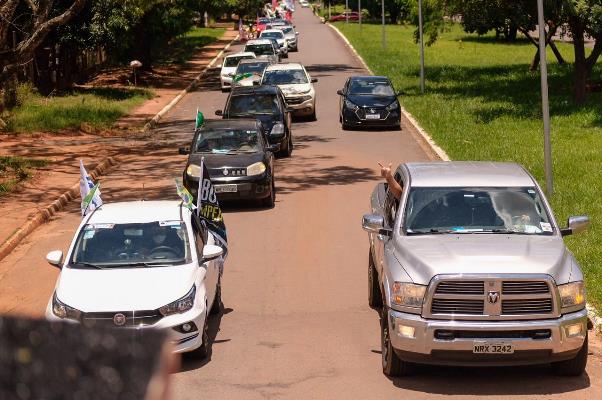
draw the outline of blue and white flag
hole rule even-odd
[[[95,184],[89,176],[83,164],[83,162],[80,158],[80,192],[82,201],[81,202],[81,208],[82,216],[85,216],[89,212],[95,210],[103,204],[101,197],[100,188],[99,189],[100,184]]]

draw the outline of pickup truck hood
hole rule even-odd
[[[57,296],[61,302],[85,312],[152,310],[177,300],[187,294],[195,282],[196,274],[202,274],[199,281],[204,277],[205,269],[197,267],[193,264],[167,267],[137,268],[128,268],[96,270],[63,268],[56,290]]]
[[[415,283],[427,285],[434,276],[441,274],[513,274],[530,273],[547,274],[553,277],[557,284],[568,282],[574,262],[572,254],[567,250],[561,238],[556,236],[482,234],[461,234],[457,235],[439,235],[405,236],[399,239],[394,255]]]

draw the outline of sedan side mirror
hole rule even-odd
[[[318,79],[316,78],[311,78],[311,82],[314,83],[318,82]]]
[[[223,255],[223,250],[220,246],[212,245],[208,244],[203,247],[203,263],[206,262],[214,260],[218,258]]]
[[[589,227],[590,221],[588,216],[572,216],[568,218],[567,226],[569,227],[561,229],[561,236],[567,236],[572,234],[576,234],[584,231]]]
[[[342,96],[344,96],[345,95],[343,91],[343,90],[340,89],[336,91],[337,95]]]
[[[221,110],[216,110],[215,113],[216,116],[223,116],[223,111]]]
[[[397,92],[396,91],[396,96],[400,96],[405,94],[405,92],[401,90]]]
[[[50,252],[46,255],[46,258],[47,262],[53,266],[60,268],[61,268],[61,264],[63,259],[63,252],[59,250],[55,250]]]
[[[186,155],[190,154],[190,149],[187,147],[180,147],[178,150],[179,154],[182,155]]]

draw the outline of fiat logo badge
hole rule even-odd
[[[113,321],[116,326],[123,326],[126,322],[126,317],[125,315],[121,313],[114,314]]]
[[[494,304],[498,302],[499,298],[499,292],[495,291],[491,291],[489,292],[488,293],[488,301],[490,304]]]
[[[223,170],[223,175],[227,176],[228,174],[228,170],[226,169]]]

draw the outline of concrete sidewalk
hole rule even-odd
[[[141,127],[159,112],[199,74],[223,48],[237,36],[237,31],[228,30],[219,40],[198,50],[190,61],[161,87],[153,89],[157,96],[134,109],[130,115],[117,121],[114,130],[97,134],[90,134],[82,132],[65,134],[57,133],[52,134],[46,133],[27,135],[0,135],[0,155],[7,155],[46,159],[50,161],[46,167],[38,169],[34,177],[20,186],[16,191],[5,196],[0,199],[0,245],[6,242],[21,226],[48,207],[51,203],[77,183],[79,178],[79,159],[83,159],[88,173],[110,156],[119,160],[123,157],[144,153],[148,146],[160,139],[142,131]]]

